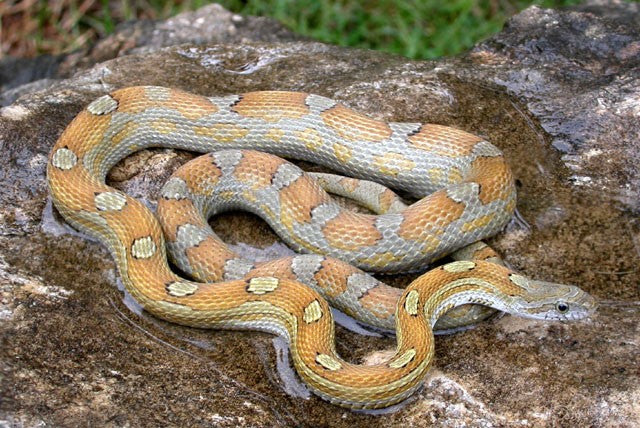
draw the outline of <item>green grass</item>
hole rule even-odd
[[[372,1],[336,0],[330,1],[304,0],[300,1],[288,0],[246,0],[222,0],[221,4],[238,13],[273,17],[294,31],[328,43],[381,50],[400,54],[412,58],[424,59],[456,54],[468,49],[481,40],[499,31],[508,17],[534,3],[548,8],[580,3],[576,0],[543,1],[469,0],[384,0]]]
[[[481,40],[500,30],[508,17],[533,4],[549,7],[559,7],[579,3],[578,0],[371,0],[220,0],[221,5],[239,14],[274,17],[294,31],[321,41],[334,44],[381,50],[424,59],[456,54],[468,49]],[[39,53],[69,52],[113,32],[119,22],[139,18],[163,19],[187,10],[193,10],[210,2],[203,0],[162,1],[158,0],[52,0],[48,1],[18,0],[9,2],[0,1],[0,27],[2,54],[29,56]]]

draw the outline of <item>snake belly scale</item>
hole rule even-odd
[[[72,121],[52,149],[47,168],[48,182],[54,205],[71,225],[101,240],[112,252],[127,291],[149,312],[161,318],[189,326],[269,331],[289,338],[294,369],[313,392],[334,404],[357,409],[386,407],[404,400],[420,386],[433,358],[433,328],[439,318],[454,307],[471,303],[488,306],[514,314],[541,319],[580,319],[593,311],[594,299],[576,287],[530,280],[500,265],[481,260],[460,260],[420,275],[405,291],[389,288],[362,271],[396,272],[422,270],[432,261],[461,248],[476,248],[478,255],[488,250],[470,245],[497,232],[507,222],[516,206],[512,175],[499,149],[478,137],[447,126],[382,122],[366,117],[330,99],[305,93],[270,91],[220,97],[202,97],[175,89],[148,86],[121,89],[94,101]],[[105,184],[105,175],[115,163],[134,152],[152,145],[213,153],[196,160],[196,169],[180,169],[163,189],[159,207],[163,227],[144,204]],[[207,228],[206,216],[240,206],[260,214],[290,246],[304,254],[264,263],[251,263],[236,256]],[[398,343],[395,355],[387,362],[372,366],[354,365],[336,355],[331,311],[325,297],[354,317],[383,328],[395,328]],[[367,180],[381,182],[375,203],[380,214],[358,214],[340,208],[320,189],[321,185],[286,161],[253,150],[314,162],[353,177],[343,182],[344,187],[373,189]],[[186,272],[203,282],[194,282],[172,273],[167,261],[165,234],[174,261]],[[387,187],[401,190],[420,200],[404,209],[390,209],[399,200]]]

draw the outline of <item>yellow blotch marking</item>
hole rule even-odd
[[[131,247],[131,253],[135,258],[140,259],[146,259],[152,257],[155,253],[157,248],[151,236],[147,236],[145,237],[136,239],[133,243]]]
[[[194,294],[198,288],[198,286],[196,283],[184,282],[173,282],[167,286],[167,290],[169,294],[175,297],[182,297]]]
[[[225,191],[219,193],[219,197],[224,200],[228,200],[232,199],[235,195],[235,192],[231,191]]]
[[[302,131],[295,132],[296,137],[300,140],[304,142],[305,146],[310,150],[317,151],[319,147],[323,144],[323,140],[319,133],[315,130],[311,128],[307,128]]]
[[[344,145],[337,143],[336,142],[333,146],[335,156],[341,163],[345,164],[350,160],[352,156],[352,152],[350,148]]]
[[[265,134],[265,138],[271,140],[275,142],[280,142],[285,133],[284,129],[278,128],[272,128]]]
[[[462,174],[460,170],[456,168],[451,168],[449,171],[447,179],[450,184],[458,183],[462,181]]]
[[[157,119],[159,120],[152,121],[150,124],[152,128],[163,134],[167,134],[175,131],[177,127],[176,124],[170,121],[161,119]]]
[[[257,199],[256,198],[254,193],[248,190],[244,190],[246,191],[243,191],[242,196],[245,200],[252,202],[256,202]]]
[[[476,263],[472,261],[457,261],[443,265],[443,270],[450,273],[460,273],[470,271],[476,267]]]
[[[444,175],[444,171],[442,169],[438,168],[432,168],[428,170],[429,180],[430,182],[435,183],[440,183]]]
[[[440,239],[439,239],[434,236],[428,236],[424,238],[424,244],[421,250],[422,254],[429,254],[434,252],[438,247],[440,243]]]
[[[119,144],[124,140],[133,134],[137,129],[139,125],[136,122],[130,121],[125,123],[121,129],[111,138],[112,142]]]
[[[375,254],[371,257],[358,259],[358,262],[365,264],[371,267],[383,267],[390,263],[399,261],[403,258],[399,255],[395,255],[391,252],[384,252],[386,253]]]
[[[259,295],[274,291],[279,285],[279,279],[272,277],[257,277],[251,279],[247,288],[247,291]]]
[[[322,309],[320,303],[316,300],[312,301],[304,310],[303,320],[307,323],[312,323],[317,321],[321,318],[323,314]]]
[[[374,166],[382,173],[388,175],[397,176],[401,172],[412,170],[415,166],[416,163],[400,154],[391,152],[374,158]]]
[[[261,203],[260,208],[265,215],[272,219],[276,218],[275,217],[275,214],[271,208],[267,205],[266,204],[262,204]]]
[[[318,354],[316,357],[316,362],[326,369],[329,370],[338,370],[342,368],[340,362],[330,356],[326,354]]]
[[[406,351],[400,356],[393,361],[389,363],[389,367],[394,368],[401,368],[405,366],[410,362],[412,361],[416,354],[415,348],[414,350],[413,348]]]
[[[462,225],[461,230],[464,232],[469,232],[485,226],[489,224],[494,217],[494,214],[490,214],[477,218]]]
[[[210,137],[220,142],[232,142],[245,136],[249,133],[248,129],[237,126],[233,124],[223,123],[219,123],[211,126],[203,127],[205,126],[194,127],[194,131],[196,135]]]
[[[404,306],[407,313],[414,316],[418,314],[419,292],[416,290],[411,290],[406,297]]]
[[[51,161],[54,166],[62,170],[68,170],[72,168],[76,165],[78,158],[75,153],[67,148],[64,147],[57,150],[52,157]]]
[[[305,249],[310,253],[319,253],[319,248],[313,245],[307,240],[299,237],[295,235],[290,236],[296,244],[297,243],[300,247]]]

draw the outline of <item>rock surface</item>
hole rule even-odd
[[[0,144],[6,154],[0,159],[0,371],[0,420],[7,425],[102,426],[212,425],[217,426],[367,426],[371,424],[409,426],[640,426],[640,288],[639,148],[640,134],[640,12],[637,4],[592,2],[574,11],[545,10],[533,7],[512,18],[502,32],[461,57],[432,62],[415,62],[389,55],[301,41],[287,33],[269,38],[242,36],[230,29],[239,18],[220,9],[206,41],[190,30],[205,14],[201,11],[115,37],[131,46],[90,57],[67,56],[61,64],[84,64],[85,69],[70,77],[31,83],[16,102],[0,110]],[[142,83],[171,86],[210,96],[268,89],[301,90],[335,98],[360,111],[383,120],[433,122],[455,126],[486,137],[504,151],[518,180],[520,222],[514,222],[491,242],[517,269],[535,278],[579,284],[601,301],[598,313],[590,320],[573,324],[541,323],[506,316],[460,334],[437,338],[435,366],[422,391],[403,406],[378,416],[342,410],[308,394],[291,373],[281,342],[265,334],[196,330],[165,323],[141,312],[121,291],[112,259],[103,247],[74,232],[50,209],[44,177],[47,153],[66,125],[89,101],[113,89]],[[193,155],[160,149],[143,151],[120,163],[109,176],[112,184],[152,203],[163,179]],[[275,237],[264,224],[247,214],[227,214],[214,219],[214,228],[229,241],[274,249]],[[353,361],[375,358],[375,350],[393,348],[394,339],[359,336],[338,328],[338,353]],[[243,22],[254,22],[253,34],[271,34],[273,22],[242,17]],[[395,284],[407,284],[408,278],[390,278]],[[186,30],[177,35],[172,21]],[[183,42],[200,43],[168,47],[164,45]],[[147,48],[141,41],[160,41]]]

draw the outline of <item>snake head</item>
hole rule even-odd
[[[516,314],[529,318],[551,320],[571,321],[585,318],[591,315],[596,309],[596,302],[593,297],[576,286],[560,284],[530,279],[512,272],[509,279],[523,289],[523,293],[515,299],[514,303],[517,307]]]

